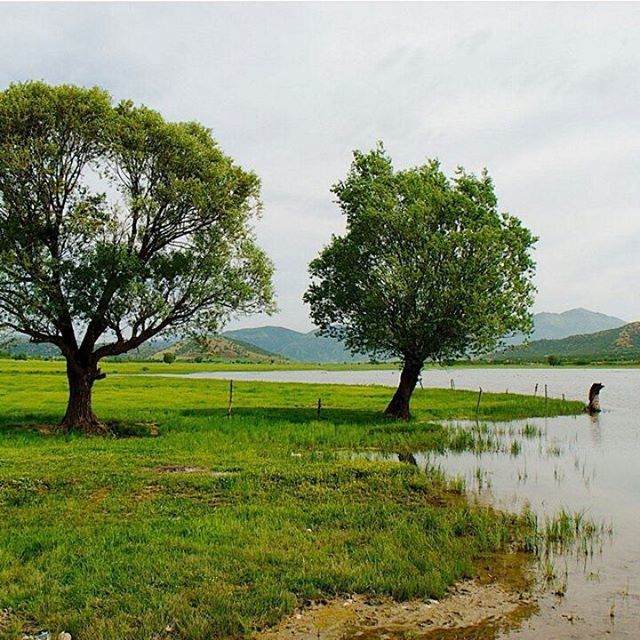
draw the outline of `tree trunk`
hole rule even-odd
[[[422,367],[422,364],[410,363],[405,363],[401,373],[399,385],[393,397],[385,411],[385,415],[392,416],[399,419],[406,420],[410,420],[410,401],[411,397],[419,378]]]
[[[101,434],[110,433],[110,429],[95,416],[92,409],[92,389],[94,381],[105,377],[100,371],[95,364],[84,366],[68,358],[67,363],[67,375],[69,387],[69,398],[66,413],[60,425],[65,432],[75,430],[92,434]]]

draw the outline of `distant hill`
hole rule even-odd
[[[233,360],[266,362],[281,361],[286,359],[279,355],[241,341],[219,336],[209,338],[199,339],[192,338],[183,340],[155,352],[150,359],[162,359],[165,353],[173,353],[177,360],[194,360],[198,359],[209,360]]]
[[[605,361],[640,361],[640,322],[632,322],[621,327],[593,333],[572,336],[556,340],[540,340],[531,342],[527,345],[521,345],[508,347],[500,353],[494,355],[494,360],[527,361],[539,361],[551,356],[566,360]]]
[[[155,353],[168,348],[178,342],[178,338],[157,338],[144,343],[139,347],[117,357],[120,360],[145,360],[152,359]]]
[[[316,331],[304,333],[282,327],[272,326],[266,326],[257,328],[232,330],[223,333],[224,337],[242,341],[299,362],[333,363],[350,362],[365,362],[370,359],[365,355],[353,354],[347,350],[343,343],[337,339],[320,336]]]
[[[532,341],[554,339],[559,339],[571,336],[588,334],[620,327],[626,324],[624,320],[582,308],[578,308],[559,313],[542,312],[533,315],[534,327],[534,332],[528,339]],[[517,335],[505,340],[506,344],[521,344],[524,340],[524,336]]]
[[[23,355],[27,357],[46,358],[55,357],[53,358],[62,357],[62,353],[57,346],[48,343],[40,344],[31,343],[29,340],[22,336],[17,336],[0,340],[0,352],[7,353],[12,356],[18,356]],[[164,339],[160,339],[152,340],[129,352],[120,356],[119,359],[138,360],[150,359],[155,353],[168,347],[176,343],[178,339]]]
[[[41,358],[52,357],[57,357],[61,356],[60,350],[54,344],[34,344],[23,338],[15,338],[5,341],[0,341],[0,352],[14,356],[22,355],[28,357],[37,357]]]

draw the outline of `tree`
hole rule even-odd
[[[347,178],[331,188],[346,219],[346,234],[335,237],[310,264],[311,283],[303,299],[311,306],[311,316],[323,334],[341,338],[352,351],[399,358],[403,364],[399,385],[385,413],[405,420],[410,418],[410,399],[426,360],[441,361],[494,348],[501,337],[518,330],[530,331],[531,319],[528,309],[532,302],[534,263],[530,254],[535,239],[516,217],[499,213],[493,184],[485,169],[479,178],[459,168],[452,180],[446,177],[435,159],[415,168],[397,172],[381,144],[367,154],[356,151]]]
[[[102,358],[125,353],[163,332],[214,331],[230,314],[272,309],[271,263],[255,243],[250,224],[259,209],[259,181],[255,174],[243,170],[221,152],[208,129],[196,123],[167,123],[156,111],[124,101],[115,106],[106,91],[33,82],[12,85],[0,97],[0,326],[29,336],[33,343],[54,343],[65,357],[70,394],[62,427],[96,433],[107,429],[92,412],[91,395],[94,382],[104,377],[98,365]]]

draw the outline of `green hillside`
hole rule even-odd
[[[536,361],[542,361],[551,356],[570,361],[640,361],[640,322],[633,322],[617,328],[590,334],[576,335],[556,340],[538,340],[525,345],[508,347],[499,353],[493,355],[493,359],[499,361],[515,361],[519,362]]]
[[[155,360],[163,358],[165,353],[173,353],[177,360],[233,361],[256,362],[280,362],[286,359],[281,356],[244,342],[219,336],[199,339],[193,338],[186,339],[171,345],[154,353],[150,358]]]

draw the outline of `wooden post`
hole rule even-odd
[[[451,390],[455,390],[455,383],[453,378],[451,378],[450,381],[450,386]]]
[[[318,398],[317,407],[317,419],[320,420],[321,416],[321,409],[322,407],[321,398]]]
[[[476,418],[477,418],[479,411],[480,404],[482,395],[483,392],[481,387],[479,387],[479,391],[476,408],[475,415],[476,413]]]
[[[563,392],[562,397],[562,401],[565,402],[565,395]]]
[[[548,393],[547,384],[544,385],[545,403],[545,416],[547,412],[548,397]]]
[[[538,383],[536,383],[534,389],[534,397],[538,396],[537,395],[538,387]]]
[[[229,417],[232,415],[232,411],[233,389],[233,380],[230,380],[229,387],[229,401],[228,406],[227,417]]]

